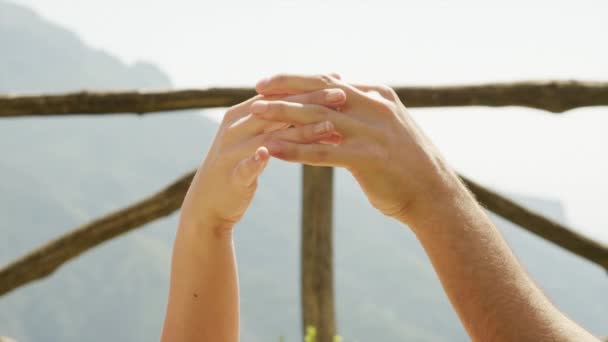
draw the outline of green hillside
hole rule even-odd
[[[0,260],[3,264],[79,224],[141,198],[193,168],[201,161],[215,133],[216,124],[194,111],[138,116],[0,119]],[[12,336],[21,342],[44,341],[158,341],[167,293],[170,256],[176,221],[175,215],[102,245],[63,267],[50,277],[0,297],[0,335]],[[411,232],[372,209],[350,175],[339,170],[336,182],[335,257],[338,324],[346,341],[468,341],[467,336],[457,320],[424,253]],[[299,341],[299,247],[300,167],[273,160],[260,182],[260,191],[242,223],[237,227],[236,240],[241,285],[243,342],[276,341],[281,334],[289,341]],[[85,89],[169,88],[172,84],[164,73],[149,63],[127,65],[105,52],[85,46],[76,35],[22,7],[0,0],[0,92],[31,92]],[[576,320],[595,333],[608,333],[608,282],[603,271],[498,219],[497,221],[517,255],[552,300]],[[519,197],[524,202],[560,220],[565,219],[559,202]]]

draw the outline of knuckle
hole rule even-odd
[[[395,100],[397,97],[397,96],[394,90],[390,87],[386,85],[379,85],[378,87],[378,91],[385,97],[391,100]]]
[[[224,123],[228,123],[234,121],[237,117],[237,112],[234,106],[232,107],[230,107],[225,113],[222,122]]]
[[[392,101],[385,100],[381,99],[383,100],[378,100],[377,104],[380,112],[386,114],[393,114],[396,109],[395,103],[391,102]]]
[[[333,76],[326,74],[319,74],[321,75],[317,75],[317,77],[322,85],[322,86],[327,87],[331,86],[331,85],[335,84],[335,79]]]

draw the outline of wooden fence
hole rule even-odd
[[[106,241],[172,213],[179,209],[194,173],[192,170],[156,193],[129,206],[93,220],[38,248],[0,269],[0,296],[28,283],[46,277],[69,260]],[[333,168],[303,166],[301,266],[302,327],[316,326],[318,342],[330,341],[336,330],[333,285],[332,236]],[[145,114],[181,110],[231,106],[255,95],[254,89],[234,88],[214,88],[210,89],[157,92],[127,92],[105,93],[86,92],[51,95],[0,96],[0,118],[42,116],[127,114]],[[463,86],[428,87],[393,87],[401,99],[408,107],[469,106],[524,106],[557,113],[580,107],[608,105],[608,82],[543,81],[536,82],[500,83]],[[531,232],[603,268],[608,270],[608,247],[578,233],[573,229],[526,208],[497,193],[461,176],[464,182],[487,209]]]

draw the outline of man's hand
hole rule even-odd
[[[421,207],[431,205],[445,190],[455,178],[436,149],[417,126],[406,109],[392,89],[382,86],[351,86],[332,76],[279,75],[259,82],[256,88],[259,93],[266,96],[277,95],[290,95],[330,88],[341,88],[346,94],[347,100],[339,110],[313,104],[301,104],[284,101],[269,102],[262,100],[254,101],[250,111],[262,119],[299,125],[310,125],[322,122],[331,122],[342,137],[334,142],[339,144],[303,144],[276,136],[269,140],[267,146],[271,155],[280,159],[313,165],[340,166],[347,168],[361,185],[372,205],[385,214],[405,221]]]
[[[254,101],[250,110],[260,118],[306,126],[321,122],[331,122],[342,137],[332,144],[304,144],[274,136],[266,145],[271,155],[282,159],[316,165],[343,166],[350,170],[363,188],[372,204],[386,214],[404,221],[416,234],[434,266],[449,297],[473,341],[597,341],[594,337],[557,310],[527,276],[494,226],[473,197],[446,164],[436,149],[420,130],[396,95],[390,88],[379,86],[350,86],[331,76],[308,76],[280,75],[260,82],[257,86],[258,93],[265,95],[282,94],[296,94],[330,88],[339,88],[345,92],[347,100],[339,111],[316,105],[281,102]]]

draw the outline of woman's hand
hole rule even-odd
[[[321,122],[331,122],[342,137],[341,145],[314,144],[303,144],[276,136],[266,144],[271,155],[285,160],[314,165],[339,166],[347,168],[361,185],[372,205],[385,214],[404,221],[419,207],[432,204],[452,181],[453,175],[434,146],[418,127],[393,90],[383,86],[351,86],[332,76],[279,75],[259,82],[256,88],[259,93],[267,96],[275,94],[296,94],[330,88],[341,88],[346,94],[347,100],[339,111],[312,104],[299,104],[282,101],[271,102],[260,100],[253,103],[250,110],[260,118],[299,125],[311,125]]]
[[[296,103],[312,103],[322,106],[336,107],[342,105],[346,99],[344,91],[338,89],[325,89],[289,97],[281,96],[266,97],[258,96],[233,107],[226,112],[213,143],[204,161],[199,168],[188,191],[182,207],[181,218],[182,224],[197,226],[214,227],[216,233],[231,229],[241,218],[249,205],[257,188],[257,179],[268,163],[269,154],[265,143],[274,139],[299,144],[306,144],[335,139],[334,125],[330,122],[322,120],[313,124],[300,125],[290,128],[282,122],[264,120],[250,114],[250,105],[256,101],[263,99],[272,101],[279,98]]]

